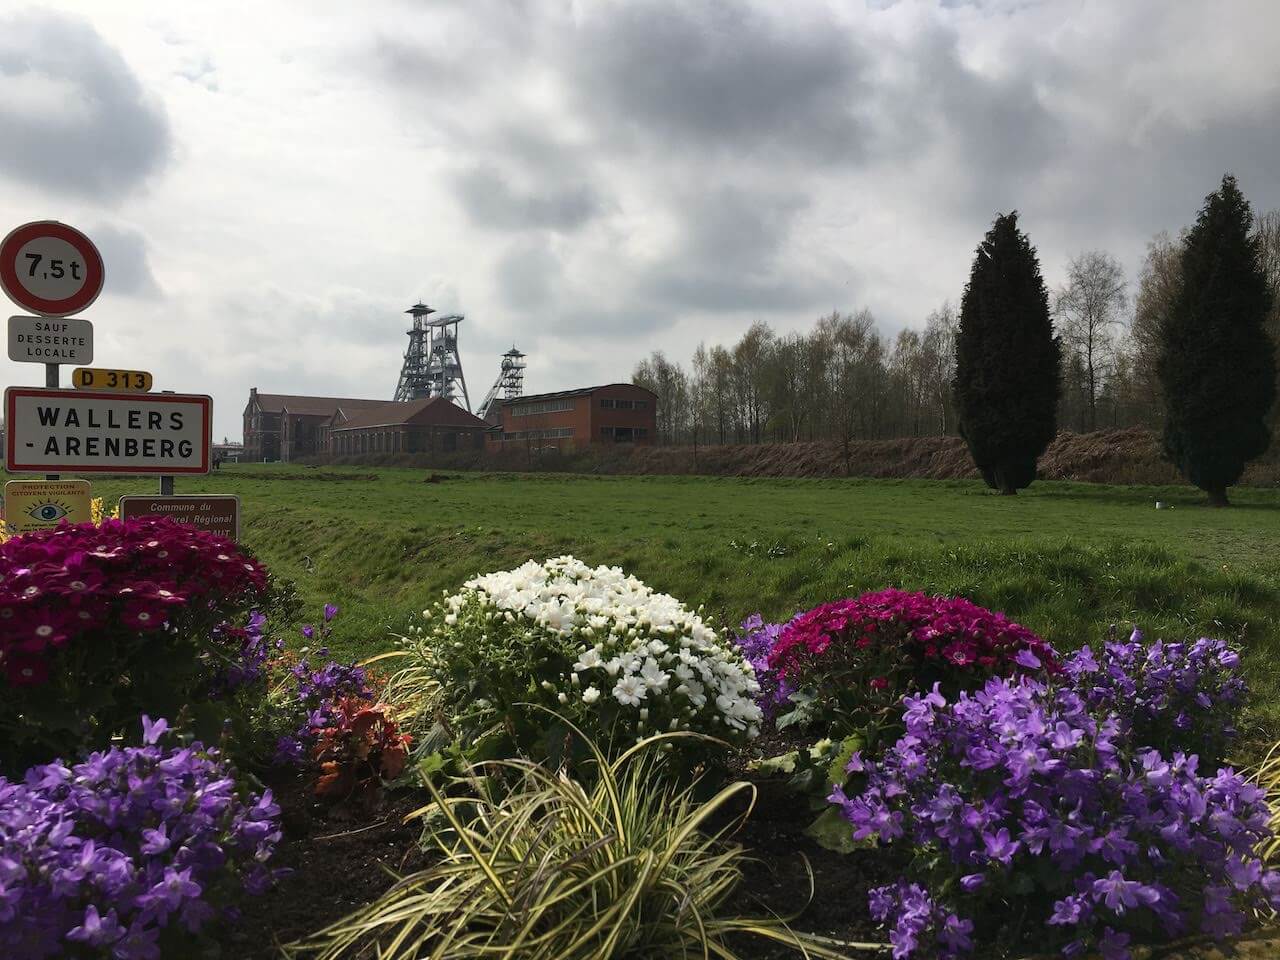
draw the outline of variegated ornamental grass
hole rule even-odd
[[[840,958],[859,950],[880,951],[877,944],[834,944],[791,931],[781,917],[745,918],[735,902],[745,852],[728,838],[750,811],[755,788],[741,781],[725,787],[706,803],[697,804],[689,787],[675,787],[662,773],[663,745],[691,734],[668,734],[648,737],[610,762],[594,744],[589,747],[598,774],[585,781],[522,759],[473,764],[461,796],[447,796],[429,781],[433,804],[417,814],[434,813],[431,842],[444,852],[436,866],[401,879],[378,901],[286,950],[288,956],[332,958],[370,954],[386,960],[501,958],[508,960],[621,960],[662,957],[713,957],[737,960],[737,944],[752,936],[792,945],[799,956]],[[496,790],[493,783],[514,781],[516,788]]]

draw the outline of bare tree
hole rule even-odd
[[[1069,263],[1067,283],[1056,293],[1055,309],[1059,322],[1059,330],[1068,353],[1079,357],[1083,369],[1088,431],[1097,430],[1097,399],[1101,383],[1112,363],[1116,340],[1116,330],[1121,324],[1127,302],[1123,270],[1118,262],[1104,251],[1089,251],[1078,256]]]

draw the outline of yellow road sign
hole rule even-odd
[[[102,368],[75,368],[72,377],[72,385],[78,389],[105,390],[127,392],[147,392],[151,390],[153,383],[152,375],[148,372],[132,370],[121,370]]]
[[[5,504],[4,516],[8,531],[15,534],[56,527],[64,518],[71,523],[87,522],[91,519],[90,482],[85,480],[12,480],[5,483],[4,494]]]

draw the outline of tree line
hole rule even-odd
[[[1221,268],[1184,282],[1202,261],[1187,257],[1195,239],[1216,246],[1206,255],[1213,264],[1228,233],[1225,220],[1206,238],[1205,210],[1231,207],[1241,270],[1255,272],[1268,293],[1280,288],[1280,209],[1254,219],[1233,178],[1227,176],[1220,190],[1209,196],[1196,224],[1174,238],[1162,232],[1151,240],[1133,290],[1117,258],[1102,250],[1083,251],[1069,262],[1063,284],[1051,291],[1044,288],[1034,250],[1017,229],[1015,213],[998,219],[980,247],[959,309],[947,301],[928,315],[922,329],[905,329],[890,339],[880,331],[870,310],[823,315],[809,332],[778,334],[765,322],[755,322],[733,346],[699,344],[687,368],[658,350],[635,366],[633,381],[657,393],[659,440],[669,444],[754,443],[818,440],[852,441],[964,433],[958,399],[977,368],[960,371],[962,313],[967,301],[998,299],[1012,291],[974,289],[986,247],[994,243],[1005,257],[1021,263],[1017,275],[1030,285],[1003,335],[1020,342],[1037,326],[1041,342],[1054,343],[1052,365],[1020,388],[1024,399],[1047,384],[1050,428],[1081,432],[1137,425],[1165,432],[1172,413],[1160,365],[1174,318],[1187,314],[1189,300],[1201,297],[1186,351],[1223,345],[1206,333],[1215,328],[1210,315],[1223,306],[1205,302],[1208,286],[1222,287]],[[1280,297],[1268,296],[1259,323],[1268,345],[1280,344]],[[1264,416],[1270,444],[1280,456],[1280,443],[1272,443],[1280,422],[1280,408]],[[1004,379],[1021,375],[1006,367]],[[1272,392],[1278,381],[1272,364]]]

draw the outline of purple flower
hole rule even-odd
[[[336,605],[329,603],[324,604],[323,617],[326,623],[330,622],[335,618],[339,611],[339,609]]]
[[[1002,828],[994,834],[985,834],[982,838],[985,851],[988,857],[1005,865],[1009,865],[1021,846],[1021,842],[1012,840],[1008,829]]]
[[[143,730],[143,742],[148,745],[155,744],[158,740],[168,729],[168,721],[162,718],[157,720],[153,723],[145,713],[141,719]]]
[[[1195,711],[1197,693],[1212,703],[1211,722],[1231,725],[1240,706],[1238,678],[1223,671],[1219,641],[1145,644],[1140,637],[1107,644],[1100,658],[1084,650],[1066,660],[1060,677],[994,679],[939,706],[916,694],[901,702],[905,735],[889,748],[860,754],[857,786],[831,792],[855,837],[902,847],[911,859],[900,882],[875,891],[873,917],[886,924],[894,951],[902,957],[947,957],[1015,938],[1005,904],[1019,902],[1019,928],[1027,944],[1077,957],[1095,946],[1108,958],[1128,957],[1131,935],[1162,931],[1167,938],[1200,931],[1219,937],[1241,930],[1249,913],[1280,901],[1280,873],[1264,871],[1254,851],[1272,836],[1264,793],[1240,775],[1180,744],[1178,737],[1211,747],[1222,742]],[[1181,734],[1172,733],[1168,710],[1179,703],[1195,718]],[[956,926],[948,940],[947,918],[963,906],[975,929]]]
[[[70,929],[65,935],[68,940],[80,942],[92,947],[108,947],[123,936],[124,930],[118,923],[115,910],[109,910],[105,918],[101,917],[96,906],[90,903],[86,908],[81,924]]]
[[[31,769],[19,784],[0,778],[0,956],[80,955],[74,944],[120,960],[145,960],[159,956],[159,932],[175,920],[192,932],[212,917],[223,893],[253,883],[256,890],[279,873],[266,867],[280,838],[279,810],[268,794],[241,797],[235,789],[231,768],[218,752],[196,743],[181,748],[165,745],[166,721],[145,718],[142,747],[112,747],[69,767],[58,762]]]

